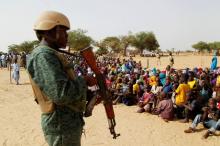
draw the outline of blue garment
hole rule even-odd
[[[160,73],[159,76],[160,81],[163,87],[165,85],[166,81],[166,75],[164,73]]]
[[[131,62],[129,60],[128,65],[128,69],[131,70],[133,69],[133,66]]]
[[[132,68],[132,66],[128,63],[125,64],[125,65],[128,71],[130,71]]]
[[[211,68],[211,70],[215,70],[217,67],[217,58],[215,54],[212,59]]]
[[[123,64],[121,67],[122,72],[126,72],[129,71],[129,70],[126,65],[127,64]]]
[[[157,68],[153,68],[152,71],[153,75],[156,75],[157,70],[155,69]]]
[[[165,94],[169,94],[167,93],[172,92],[172,84],[171,83],[169,84],[164,86],[162,90]]]
[[[208,128],[209,128],[209,131],[214,132],[217,130],[219,130],[220,126],[220,119],[217,120],[219,121],[212,120],[214,119],[211,119],[203,121],[203,125]],[[191,128],[195,129],[200,122],[201,122],[202,116],[201,114],[198,114],[195,118],[192,123]]]

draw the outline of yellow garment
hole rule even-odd
[[[139,90],[139,85],[137,83],[133,85],[133,94],[137,94]]]
[[[216,85],[218,87],[220,87],[220,76],[219,74],[217,78]]]
[[[151,76],[149,80],[149,84],[152,85],[150,86],[157,85],[156,78],[156,76]]]
[[[190,89],[194,89],[193,88],[196,82],[195,80],[191,81],[188,81],[188,85],[190,86]]]
[[[175,92],[177,93],[176,100],[175,101],[176,105],[182,105],[187,102],[185,101],[187,100],[186,97],[187,92],[191,91],[190,90],[190,86],[187,84],[180,84],[176,90]]]

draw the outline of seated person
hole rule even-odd
[[[151,112],[151,110],[153,103],[153,94],[151,92],[151,86],[147,86],[145,89],[145,91],[142,97],[139,101],[138,104],[139,108],[137,112],[139,113],[146,112]]]
[[[175,113],[177,117],[177,118],[182,119],[183,117],[184,106],[182,105],[185,105],[187,102],[187,98],[186,94],[190,91],[190,87],[189,86],[186,82],[187,82],[186,78],[183,74],[180,79],[180,83],[178,87],[175,92],[176,95],[175,100],[175,105],[176,105],[175,109]]]
[[[189,73],[188,83],[187,83],[190,87],[191,90],[195,88],[196,86],[196,80],[194,78],[194,74],[191,70]]]
[[[171,78],[169,77],[170,76],[166,77],[166,81],[164,87],[163,85],[162,91],[166,93],[166,94],[170,94],[172,91],[173,85],[172,87]]]
[[[151,91],[154,95],[154,100],[155,98],[154,103],[154,109],[156,107],[159,101],[159,97],[162,89],[162,85],[161,87],[159,81],[157,81],[157,84],[152,86]]]
[[[169,120],[173,120],[174,114],[173,102],[172,101],[170,97],[169,99],[169,97],[165,92],[161,92],[160,97],[161,100],[158,105],[153,112],[153,114],[159,115],[163,120],[164,118],[164,121],[168,122]]]
[[[184,117],[186,117],[182,120],[179,121],[183,123],[189,122],[189,119],[193,119],[192,120],[196,117],[195,116],[201,113],[202,103],[202,97],[197,94],[190,92],[187,95],[187,99],[188,99],[186,104],[183,105],[185,109],[184,111],[185,113]]]
[[[192,125],[186,130],[183,132],[188,133],[192,133],[196,131],[196,129],[195,129],[200,122],[202,122],[204,126],[204,127],[209,128],[207,132],[203,135],[203,138],[207,139],[210,134],[211,134],[215,135],[215,131],[218,130],[220,130],[220,110],[217,109],[217,107],[216,103],[217,103],[215,99],[211,98],[210,100],[209,98],[209,105],[208,107],[204,107],[203,110],[204,112],[202,116],[202,114],[198,114],[193,121]]]

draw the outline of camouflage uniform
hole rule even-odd
[[[34,49],[30,57],[28,64],[27,69],[31,77],[39,87],[48,97],[51,101],[55,103],[55,110],[51,113],[43,113],[41,117],[41,123],[44,134],[46,140],[50,146],[80,146],[80,141],[83,128],[84,124],[83,116],[83,112],[85,108],[86,91],[87,89],[85,81],[82,77],[77,77],[71,81],[68,76],[64,68],[57,55],[55,54],[58,52],[46,46],[41,45]]]

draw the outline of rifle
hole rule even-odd
[[[100,93],[101,98],[102,98],[108,121],[110,133],[113,135],[113,139],[117,139],[116,138],[121,135],[120,134],[116,134],[114,127],[116,126],[114,111],[111,98],[110,97],[110,93],[107,88],[105,81],[105,76],[101,73],[96,64],[96,60],[91,47],[87,47],[81,51],[80,52],[83,57],[87,63],[94,73],[95,73],[97,82],[99,87]]]

